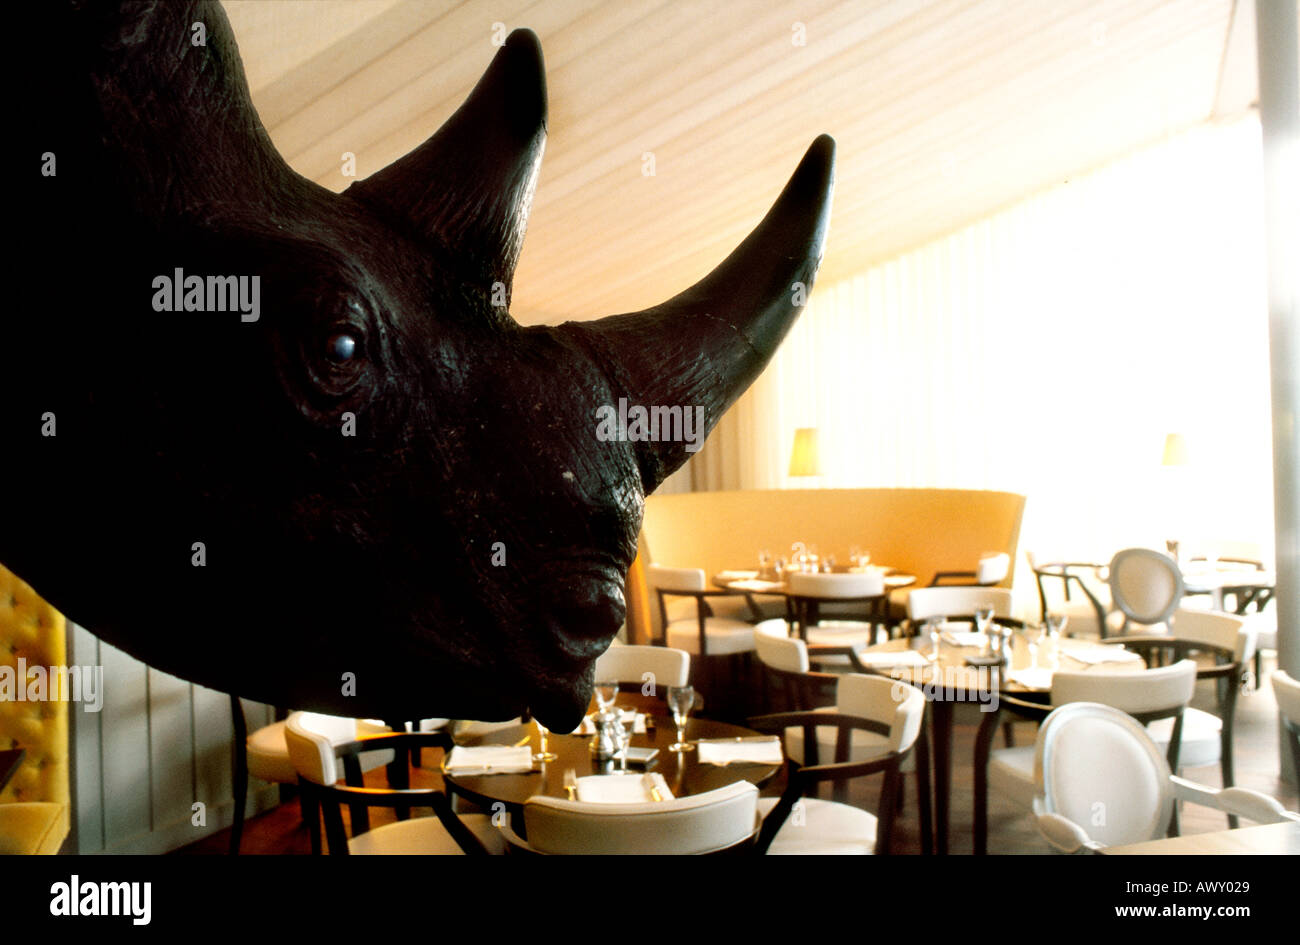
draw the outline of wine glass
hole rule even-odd
[[[695,703],[695,693],[693,687],[689,686],[669,687],[667,697],[667,704],[672,712],[676,728],[676,742],[669,746],[669,750],[679,753],[693,750],[694,746],[685,741],[685,726],[690,712]]]
[[[1030,657],[1030,668],[1036,668],[1038,664],[1037,658],[1039,647],[1047,628],[1043,623],[1026,623],[1023,627]]]
[[[612,731],[616,744],[616,756],[620,761],[618,774],[627,774],[628,753],[631,745],[632,732],[630,727],[623,724],[621,714],[616,712],[613,717]]]
[[[1046,618],[1047,637],[1050,642],[1051,662],[1052,668],[1058,668],[1060,655],[1060,641],[1068,619],[1064,614],[1049,612]]]
[[[945,617],[932,616],[924,621],[923,628],[931,644],[931,653],[928,657],[929,661],[937,663],[940,651],[940,638],[941,628],[946,619]]]
[[[535,762],[539,762],[543,763],[557,759],[558,755],[548,750],[547,743],[548,730],[537,717],[533,717],[538,730],[539,736],[539,747],[537,752],[533,754],[532,759]]]
[[[771,551],[767,549],[760,550],[758,558],[759,562],[759,577],[764,578],[770,574],[772,565],[772,555]]]
[[[986,654],[992,650],[989,636],[989,632],[994,612],[992,606],[982,605],[974,609],[974,618],[977,632],[983,636],[982,651]]]
[[[595,684],[595,694],[598,707],[598,711],[602,713],[613,706],[617,697],[619,685],[617,680],[598,680]]]

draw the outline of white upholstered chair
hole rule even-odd
[[[751,652],[754,648],[752,623],[738,619],[712,616],[707,598],[733,596],[722,590],[709,590],[704,570],[695,568],[676,568],[652,564],[647,567],[647,581],[658,597],[665,630],[665,641],[668,646],[698,656],[720,656]],[[694,598],[696,603],[695,615],[688,619],[670,620],[665,598],[674,595]]]
[[[507,827],[502,829],[513,850],[526,853],[591,855],[612,854],[712,854],[731,850],[752,842],[758,828],[756,808],[759,792],[753,784],[742,780],[709,792],[666,801],[631,804],[581,802],[540,795],[529,798],[522,807],[527,841],[523,840]]]
[[[922,727],[926,701],[920,689],[882,676],[851,674],[837,679],[837,711],[779,713],[750,720],[752,727],[787,737],[791,729],[802,730],[804,744],[820,739],[813,731],[829,725],[836,730],[834,748],[829,759],[816,758],[816,763],[803,765],[787,756],[787,786],[781,797],[760,799],[758,811],[765,816],[756,851],[773,855],[888,853],[893,822],[902,788],[900,766],[912,751]],[[823,782],[840,783],[881,772],[885,779],[876,815],[841,801],[810,797]],[[852,760],[853,736],[859,729],[881,737],[880,753],[861,761]]]
[[[1296,782],[1300,786],[1300,683],[1284,671],[1276,670],[1271,677],[1272,687],[1278,706],[1285,739],[1289,744],[1295,766]]]
[[[991,749],[992,739],[1001,713],[1009,713],[1027,719],[1041,720],[1047,716],[1051,707],[1081,701],[1107,704],[1148,722],[1169,717],[1175,722],[1174,730],[1180,728],[1186,705],[1192,698],[1196,682],[1197,666],[1192,660],[1183,660],[1171,666],[1124,673],[1060,672],[1053,674],[1049,705],[1031,703],[1005,693],[1000,698],[998,711],[984,714],[976,737],[974,790],[975,808],[974,848],[977,854],[987,853],[987,821],[988,797],[993,796],[1009,801],[1027,812],[1031,810],[1035,791],[1033,776],[1034,745]]]
[[[1040,616],[1044,621],[1050,613],[1066,617],[1064,635],[1074,637],[1091,637],[1104,638],[1108,632],[1107,617],[1113,610],[1108,581],[1108,573],[1104,564],[1075,561],[1036,552],[1027,552],[1027,559],[1034,574],[1040,601]]]
[[[1136,624],[1152,632],[1159,632],[1164,629],[1182,599],[1184,588],[1182,574],[1176,562],[1168,556],[1152,549],[1142,548],[1129,548],[1116,553],[1109,565],[1109,586],[1114,606],[1123,619],[1118,629],[1119,634],[1129,632]]]
[[[1010,555],[1005,552],[989,552],[980,556],[974,570],[960,571],[942,571],[935,573],[930,586],[950,585],[959,582],[972,583],[978,586],[991,586],[999,583],[1007,577],[1010,569]]]
[[[880,629],[889,627],[883,571],[839,573],[791,572],[785,580],[796,620],[804,624],[807,642],[813,646],[846,647],[860,650],[874,643]],[[829,621],[812,618],[830,606],[857,604],[864,619],[840,619],[844,613]],[[834,662],[845,663],[845,657],[831,657]]]
[[[1177,801],[1185,799],[1263,824],[1300,821],[1300,816],[1286,811],[1274,798],[1242,788],[1209,789],[1172,775],[1165,756],[1136,719],[1110,706],[1078,701],[1055,709],[1041,725],[1034,749],[1035,821],[1042,836],[1058,851],[1072,853],[1100,850],[1107,846],[1137,843],[1161,838],[1169,831]]]
[[[624,645],[616,642],[595,661],[595,681],[613,681],[640,686],[650,683],[656,688],[685,686],[689,683],[690,669],[690,654],[683,650],[667,647],[640,645]]]
[[[486,815],[474,814],[457,817],[442,791],[422,789],[385,790],[362,788],[355,759],[379,747],[404,753],[415,746],[442,743],[438,733],[387,733],[358,739],[346,737],[348,720],[307,712],[295,712],[285,721],[285,737],[301,791],[314,797],[323,815],[330,854],[478,854],[503,852],[505,840]],[[398,808],[431,807],[436,816],[411,818],[369,829],[368,808],[374,806]],[[341,804],[350,805],[353,836],[349,840],[342,825]],[[349,775],[346,787],[337,783],[346,771]]]
[[[995,617],[1012,617],[1012,593],[1009,589],[993,587],[963,586],[915,588],[908,599],[908,618],[914,626],[931,617],[969,617],[981,606],[992,607]]]

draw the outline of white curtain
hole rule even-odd
[[[999,489],[1029,495],[1021,548],[1097,557],[1128,544],[1233,539],[1271,546],[1272,520],[1266,289],[1259,125],[1254,115],[1229,125],[1207,125],[1020,202],[1000,213],[837,284],[816,286],[808,306],[766,372],[724,418],[706,446],[668,489],[895,486]],[[785,476],[795,428],[818,427],[823,475],[813,482]],[[1165,436],[1183,433],[1191,456],[1186,467],[1161,466]]]

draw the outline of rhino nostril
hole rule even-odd
[[[613,637],[625,619],[626,605],[620,589],[603,586],[579,588],[572,596],[556,601],[556,622],[564,634],[576,637],[599,638]]]

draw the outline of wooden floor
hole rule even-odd
[[[1269,668],[1265,662],[1265,687],[1238,699],[1235,754],[1238,786],[1255,789],[1278,798],[1290,810],[1300,809],[1296,786],[1283,782],[1278,775],[1278,737],[1275,702],[1267,683]],[[296,801],[290,801],[246,823],[242,846],[243,854],[310,854],[309,840]],[[955,728],[950,850],[958,855],[972,853],[972,760],[975,724],[959,724]],[[1050,852],[1023,811],[993,796],[989,812],[989,853],[994,854],[1030,854]],[[895,853],[914,854],[921,852],[914,778],[907,777],[907,803],[902,817],[897,822]],[[1182,832],[1188,834],[1227,829],[1223,815],[1190,804],[1183,809]],[[412,787],[443,787],[437,770],[441,752],[425,751],[425,767],[413,772]],[[230,833],[223,830],[176,852],[183,854],[227,854]],[[850,800],[875,811],[879,776],[861,786]],[[1185,777],[1212,786],[1222,785],[1217,765],[1184,770]],[[1213,694],[1208,684],[1201,683],[1193,704],[1208,710],[1213,708]],[[1035,732],[1031,723],[1017,724],[1017,744],[1031,744]],[[375,827],[392,819],[388,811],[374,810],[371,821]],[[367,784],[384,786],[382,769],[367,774]],[[779,785],[770,785],[766,793],[779,792]]]

